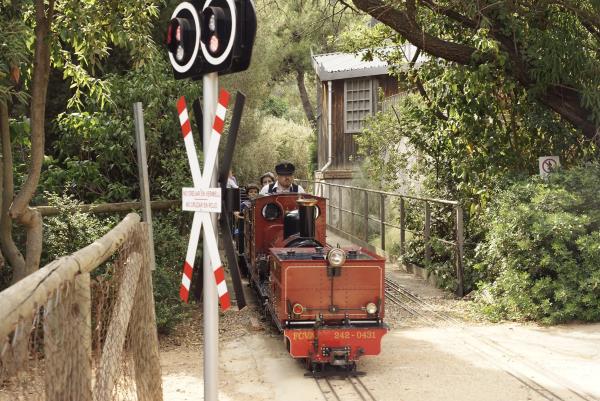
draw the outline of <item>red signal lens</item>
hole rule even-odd
[[[176,29],[175,38],[177,41],[181,41],[182,39],[181,27],[179,24]]]
[[[216,35],[212,35],[210,38],[209,43],[209,51],[212,53],[216,53],[219,49],[219,40],[217,36]]]

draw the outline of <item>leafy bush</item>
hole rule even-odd
[[[166,335],[186,316],[186,306],[179,300],[179,287],[181,280],[181,275],[183,259],[186,253],[187,241],[187,235],[189,235],[189,228],[190,216],[179,211],[170,211],[172,212],[157,215],[153,217],[153,230],[156,259],[156,269],[153,274],[155,306],[158,331]]]
[[[502,192],[494,203],[490,206],[484,219],[489,229],[485,240],[476,251],[481,261],[474,266],[482,272],[484,278],[477,296],[484,312],[494,319],[539,320],[546,323],[553,323],[575,320],[593,321],[600,320],[600,196],[600,165],[597,164],[552,174],[547,183],[537,178],[521,182]]]
[[[68,255],[90,244],[108,232],[116,221],[114,218],[101,218],[95,215],[77,210],[77,206],[81,203],[66,195],[59,195],[46,192],[45,195],[47,197],[49,205],[57,207],[59,211],[57,215],[44,218],[43,222],[44,226],[44,243],[41,264],[43,266],[57,258],[63,256]]]

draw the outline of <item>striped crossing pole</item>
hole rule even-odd
[[[217,286],[217,291],[222,309],[227,310],[231,303],[225,280],[224,271],[218,249],[217,240],[214,234],[214,228],[208,212],[195,212],[183,270],[182,282],[180,288],[180,296],[183,301],[188,302],[194,262],[201,229],[204,227],[204,231],[207,242],[207,251],[209,255],[213,272]],[[208,189],[215,163],[229,99],[229,93],[222,89],[220,95],[207,152],[205,153],[204,169],[205,175],[201,172],[191,129],[186,103],[183,96],[178,100],[177,105],[182,132],[195,188]]]

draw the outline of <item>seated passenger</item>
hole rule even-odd
[[[294,183],[293,175],[295,171],[295,166],[290,162],[284,161],[276,165],[275,170],[277,174],[276,182],[266,185],[261,189],[260,194],[264,195],[271,194],[288,193],[292,192],[301,193],[305,192],[301,186]]]
[[[258,195],[259,190],[259,186],[256,184],[251,183],[253,184],[250,184],[246,185],[246,191],[249,199],[242,202],[240,207],[240,211],[238,212],[234,212],[235,217],[239,219],[243,219],[243,211],[251,207],[251,200],[255,199]]]
[[[261,176],[259,180],[260,184],[260,188],[259,189],[265,186],[275,182],[275,178],[274,174],[270,172],[266,172]]]

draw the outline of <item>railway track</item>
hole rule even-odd
[[[378,401],[376,399],[370,390],[359,376],[348,375],[346,376],[336,376],[336,379],[326,376],[322,377],[314,376],[314,379],[325,401]]]
[[[461,331],[461,340],[470,348],[483,358],[501,369],[506,373],[548,401],[600,401],[596,397],[584,391],[578,389],[572,383],[539,365],[535,364],[508,348],[491,339],[484,337],[468,328],[460,321],[443,312],[439,312],[434,305],[423,300],[413,293],[386,275],[385,282],[385,292],[387,299],[414,317],[435,327],[446,327],[450,324],[454,327],[458,327]],[[552,382],[565,389],[560,393],[541,384],[540,381]]]

